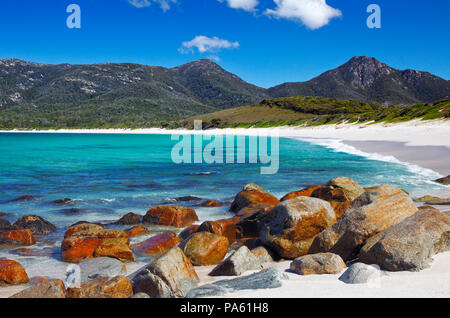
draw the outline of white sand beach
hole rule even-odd
[[[430,267],[419,272],[404,271],[400,272],[386,272],[375,282],[368,284],[347,284],[339,280],[341,274],[331,275],[299,275],[288,271],[291,261],[264,264],[264,268],[275,267],[285,272],[289,279],[282,281],[282,287],[272,289],[244,290],[224,295],[223,298],[420,298],[450,297],[450,251],[433,256],[433,262]],[[230,277],[212,277],[207,275],[214,266],[195,267],[203,284],[225,279],[230,279]],[[248,271],[246,275],[254,272]]]

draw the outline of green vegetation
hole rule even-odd
[[[376,104],[368,104],[350,100],[340,100],[328,98],[308,97],[287,97],[270,100],[264,100],[259,105],[245,106],[193,117],[179,122],[179,127],[192,128],[194,120],[203,120],[203,128],[248,128],[253,127],[258,128],[294,125],[310,126],[345,123],[378,123],[382,122],[391,123],[407,121],[415,119],[429,120],[434,119],[450,119],[450,100],[446,99],[438,101],[432,104],[418,104],[411,106],[392,106],[386,107]]]

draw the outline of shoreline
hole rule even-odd
[[[446,164],[450,159],[450,120],[433,120],[427,121],[413,120],[408,122],[391,124],[384,123],[380,124],[345,124],[302,127],[296,126],[285,126],[273,128],[234,128],[199,130],[176,129],[170,130],[158,128],[124,129],[72,129],[50,130],[12,130],[8,131],[0,130],[0,133],[31,133],[106,134],[170,134],[183,135],[188,134],[199,135],[219,135],[274,136],[299,139],[333,148],[337,151],[347,152],[368,157],[375,160],[386,161],[395,161],[399,163],[415,165],[415,168],[423,168],[431,170],[442,176],[450,175],[450,165]],[[342,147],[342,145],[351,147]]]

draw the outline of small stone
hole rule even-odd
[[[335,254],[329,253],[317,253],[319,254],[314,254],[302,256],[294,260],[290,265],[290,269],[294,272],[301,275],[322,274],[337,274],[342,272],[346,267],[344,262],[341,257]]]

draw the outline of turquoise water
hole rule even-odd
[[[143,214],[152,206],[173,201],[175,197],[191,195],[222,201],[229,204],[233,197],[246,183],[253,182],[279,197],[289,192],[311,185],[323,183],[336,176],[350,176],[365,187],[385,183],[396,185],[416,195],[426,194],[443,187],[429,181],[438,174],[408,165],[371,159],[304,141],[286,138],[280,138],[280,165],[278,173],[273,175],[260,175],[261,164],[174,164],[171,159],[171,151],[176,142],[168,135],[98,134],[31,134],[7,133],[0,135],[0,203],[0,212],[10,213],[5,217],[11,221],[24,214],[38,214],[62,228],[80,220],[95,221],[113,221],[129,211]],[[226,204],[220,208],[195,208],[202,219],[223,217],[229,208]],[[48,202],[66,197],[74,199],[76,204],[69,206],[56,206]],[[36,201],[9,203],[5,202],[23,195],[37,196]],[[76,213],[65,210],[69,208],[81,209]]]

